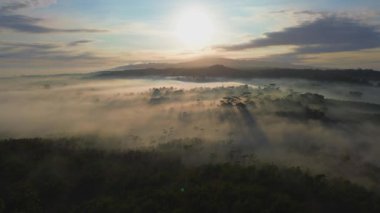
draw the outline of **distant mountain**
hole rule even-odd
[[[119,71],[105,71],[94,73],[93,72],[92,77],[99,78],[113,78],[134,77],[154,76],[169,77],[167,76],[176,77],[198,77],[196,78],[205,77],[230,77],[241,76],[242,72],[246,73],[246,71],[236,69],[227,67],[223,65],[213,65],[208,67],[186,68],[166,68],[160,69],[154,68],[150,68],[142,69],[144,68]]]
[[[105,78],[119,78],[142,77],[177,77],[182,80],[199,81],[211,81],[216,78],[238,79],[261,78],[270,78],[275,79],[282,78],[301,79],[331,82],[341,82],[380,86],[380,72],[371,70],[364,70],[360,69],[356,70],[327,70],[304,68],[305,69],[283,68],[262,68],[242,69],[232,68],[220,64],[204,67],[189,68],[185,66],[180,68],[157,68],[135,69],[119,71],[105,71],[93,73],[87,77],[100,79]]]
[[[202,58],[195,60],[178,64],[179,67],[186,67],[190,68],[199,67],[205,67],[215,65],[224,65],[224,66],[233,68],[238,69],[244,69],[265,68],[292,68],[294,69],[311,68],[306,66],[296,65],[288,63],[269,61],[265,61],[254,59],[237,59],[215,58]]]
[[[199,68],[212,66],[217,64],[222,65],[236,69],[243,69],[266,68],[289,68],[298,69],[309,68],[309,67],[278,62],[264,61],[253,59],[230,59],[224,58],[206,57],[190,61],[178,63],[146,63],[134,64],[123,66],[118,67],[108,70],[111,71],[119,71],[139,69],[147,69],[152,68],[157,69],[180,68]]]

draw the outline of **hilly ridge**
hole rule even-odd
[[[321,81],[332,82],[341,82],[372,85],[379,86],[380,84],[380,72],[372,70],[356,69],[343,70],[335,69],[324,70],[320,69],[313,69],[307,68],[303,69],[283,68],[262,68],[240,69],[232,68],[218,64],[210,66],[195,68],[150,68],[116,71],[105,71],[93,73],[89,76],[92,78],[117,78],[140,77],[147,77],[151,76],[160,77],[191,77],[200,80],[210,78],[250,79],[251,78],[282,78],[301,79]]]

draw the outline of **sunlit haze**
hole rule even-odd
[[[209,46],[214,36],[214,28],[216,27],[210,17],[207,11],[201,8],[194,7],[196,8],[190,8],[184,11],[178,18],[176,28],[176,33],[179,39],[186,45],[190,48],[197,48]]]
[[[266,1],[247,1],[207,0],[201,1],[179,0],[149,0],[133,1],[107,0],[0,0],[0,77],[39,74],[79,73],[111,69],[115,67],[141,63],[176,63],[201,58],[218,58],[260,60],[276,64],[282,63],[321,68],[357,68],[380,69],[380,36],[378,24],[380,20],[379,12],[380,8],[379,1],[375,0],[356,1],[352,0],[310,1],[301,0],[287,1],[278,0]]]

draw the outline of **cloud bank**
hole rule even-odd
[[[19,10],[26,9],[32,9],[36,8],[47,7],[52,4],[56,4],[56,0],[0,0],[0,12],[3,13],[11,13]]]
[[[105,30],[95,29],[74,29],[76,28],[68,29],[64,29],[45,26],[40,23],[44,20],[42,19],[19,14],[18,11],[22,9],[28,9],[40,7],[45,7],[56,2],[53,0],[30,0],[8,1],[7,0],[0,2],[0,30],[11,30],[16,32],[31,33],[93,33],[106,32]]]
[[[28,33],[93,33],[106,32],[106,30],[94,29],[68,29],[54,28],[41,25],[40,22],[44,20],[43,19],[26,16],[22,15],[14,14],[10,14],[4,13],[6,14],[0,14],[0,30],[3,29],[12,30],[12,31]]]
[[[306,22],[298,26],[286,28],[283,31],[266,33],[264,38],[255,39],[248,42],[234,45],[229,45],[218,47],[224,50],[231,51],[239,51],[248,49],[274,46],[291,45],[297,46],[295,54],[308,54],[334,52],[351,51],[355,51],[373,48],[380,47],[380,32],[377,26],[369,25],[353,19],[331,15],[328,15],[310,22]]]
[[[12,59],[13,60],[18,59],[23,60],[38,59],[63,60],[74,60],[72,61],[81,60],[98,60],[102,58],[95,55],[95,54],[87,52],[83,53],[76,53],[71,51],[65,50],[61,44],[57,43],[33,43],[11,42],[0,42],[0,60]]]

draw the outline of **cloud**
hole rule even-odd
[[[43,19],[18,14],[17,11],[21,9],[33,8],[47,6],[55,2],[54,0],[19,0],[10,2],[6,0],[1,2],[0,7],[0,30],[5,29],[14,31],[18,32],[31,33],[94,33],[105,32],[105,30],[93,29],[66,29],[56,28],[44,26],[39,23],[43,21]]]
[[[67,44],[67,46],[78,46],[84,44],[92,43],[94,41],[90,40],[76,40],[78,41],[74,41]]]
[[[33,8],[44,7],[48,6],[52,4],[56,3],[56,0],[0,0],[0,11],[3,12],[8,12],[15,11],[21,9]]]
[[[326,53],[307,55],[302,58],[302,62],[316,66],[324,67],[339,68],[367,68],[371,69],[380,70],[380,60],[379,62],[380,54],[380,48],[375,49],[371,49],[359,51],[339,52]]]
[[[12,42],[0,42],[0,62],[3,60],[33,60],[38,59],[58,61],[63,61],[70,60],[74,61],[87,60],[93,60],[106,59],[103,57],[97,56],[96,54],[89,52],[78,52],[71,50],[71,51],[64,49],[64,45],[56,43],[34,43]]]
[[[85,49],[80,46],[68,46],[68,44],[64,42],[10,42],[0,41],[0,78],[6,76],[13,76],[23,74],[29,75],[32,74],[58,74],[65,73],[85,72],[97,70],[108,69],[125,62],[117,52],[115,54],[102,51],[98,49],[90,48]]]
[[[309,54],[316,53],[337,52],[361,50],[380,47],[380,32],[377,26],[372,26],[350,18],[331,15],[327,15],[313,21],[306,22],[298,26],[286,28],[282,31],[266,33],[264,38],[255,39],[245,43],[233,45],[221,46],[217,48],[229,51],[238,51],[248,49],[267,47],[274,46],[293,45],[297,46],[295,54]]]
[[[21,9],[27,8],[29,6],[23,3],[13,3],[15,4],[11,4],[0,7],[0,12],[5,13],[15,11]]]
[[[14,31],[28,33],[93,33],[106,32],[105,30],[93,29],[65,29],[46,27],[39,24],[39,22],[43,20],[41,19],[22,15],[12,14],[0,14],[0,30],[3,29],[13,30]]]
[[[12,49],[27,48],[45,49],[51,49],[60,47],[60,45],[51,43],[32,43],[14,42],[0,42],[0,48],[7,47]]]

